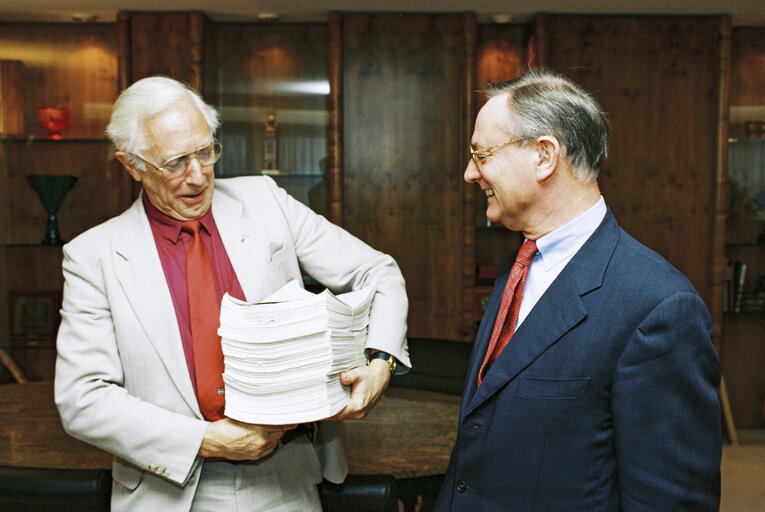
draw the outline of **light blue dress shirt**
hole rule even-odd
[[[530,265],[516,327],[520,325],[537,302],[563,269],[584,244],[601,223],[606,214],[607,208],[602,195],[598,202],[585,212],[573,220],[536,240],[537,252]]]

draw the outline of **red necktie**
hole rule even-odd
[[[212,268],[208,253],[199,233],[200,225],[198,219],[182,223],[182,230],[192,234],[193,238],[187,252],[186,268],[191,329],[198,402],[204,418],[211,421],[222,419],[225,402],[222,374],[224,370],[223,357],[220,338],[217,333],[220,313],[220,304],[218,300]]]
[[[500,307],[486,355],[478,375],[479,386],[485,374],[507,344],[514,332],[518,317],[529,266],[536,252],[536,243],[528,239],[520,249],[510,273],[506,286],[504,290]]]

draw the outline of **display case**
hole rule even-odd
[[[326,24],[286,24],[262,25],[225,23],[212,26],[207,45],[208,61],[216,63],[205,75],[205,96],[219,111],[222,122],[217,136],[225,149],[216,168],[216,177],[254,175],[269,175],[292,195],[318,213],[325,214],[327,209],[326,187],[327,127],[327,99],[329,92]]]
[[[728,122],[728,155],[725,253],[726,261],[725,271],[723,347],[721,357],[736,425],[740,428],[762,428],[765,424],[765,337],[762,332],[765,327],[765,208],[765,68],[762,64],[765,53],[765,30],[761,27],[734,27],[731,35],[730,103]]]
[[[111,106],[118,93],[117,79],[116,32],[113,24],[5,24],[0,25],[0,184],[0,347],[7,350],[29,380],[52,379],[55,356],[55,337],[63,283],[61,243],[126,209],[132,200],[131,180],[113,157],[113,150],[104,133]],[[38,117],[38,106],[67,106],[69,118],[56,135]],[[29,176],[69,176],[59,196],[51,196],[52,188],[34,190]],[[52,198],[60,234],[52,238],[48,236]]]

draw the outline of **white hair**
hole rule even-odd
[[[118,151],[123,151],[129,154],[129,158],[136,167],[145,170],[143,162],[132,157],[133,154],[141,153],[147,149],[148,142],[145,137],[143,126],[145,120],[177,103],[191,100],[199,110],[209,126],[213,134],[219,125],[219,117],[215,108],[205,103],[199,94],[190,87],[175,80],[164,76],[154,76],[139,80],[123,91],[114,104],[109,125],[105,132]]]

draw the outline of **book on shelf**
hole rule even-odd
[[[741,313],[741,305],[746,274],[747,268],[747,264],[742,262],[734,262],[734,300],[733,313]]]
[[[726,258],[724,265],[723,304],[723,313],[740,313],[743,296],[743,291],[746,280],[747,264],[743,262],[734,260],[730,260]]]

